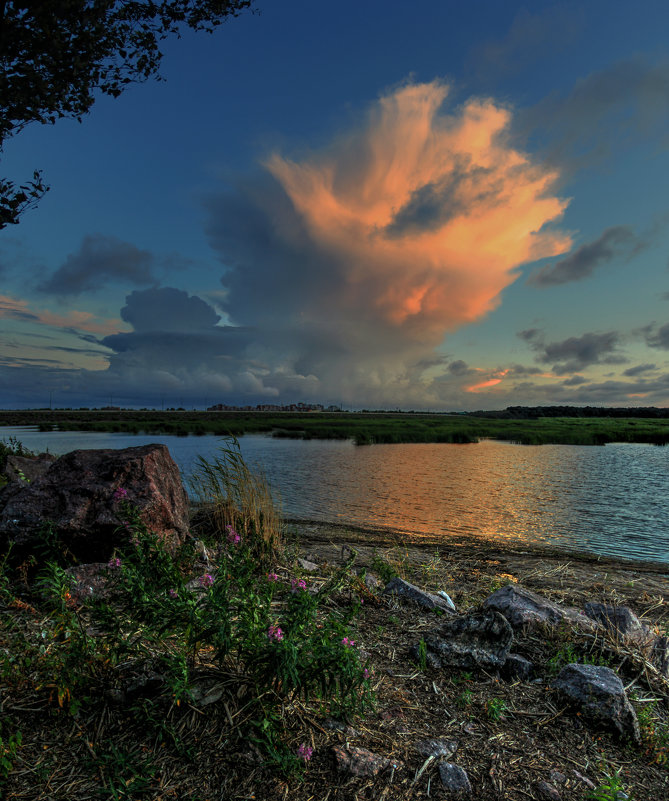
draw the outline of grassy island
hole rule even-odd
[[[388,412],[325,412],[309,413],[237,412],[101,410],[31,410],[27,411],[0,411],[0,426],[37,426],[43,430],[70,430],[179,435],[230,435],[259,434],[300,439],[352,439],[357,445],[404,443],[473,443],[484,437],[530,445],[549,444],[601,445],[613,442],[631,442],[661,445],[669,443],[669,417],[636,417],[631,414],[627,417],[593,416],[582,417],[570,416],[516,417],[484,416],[477,414],[443,414]]]

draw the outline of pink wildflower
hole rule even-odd
[[[278,575],[274,572],[270,572],[267,576],[267,580],[270,582],[277,582],[279,579]]]
[[[310,746],[308,746],[304,743],[302,743],[297,750],[297,756],[305,762],[309,761],[312,757],[313,752],[313,748]]]
[[[168,592],[169,596],[173,598],[176,598],[178,595],[177,590],[173,588],[171,588]]]
[[[284,635],[282,629],[278,626],[274,624],[271,624],[268,630],[268,634],[267,635],[270,641],[274,640],[279,642],[283,639]]]
[[[113,501],[118,502],[127,498],[128,494],[127,490],[125,488],[118,486],[112,495]]]
[[[199,583],[204,587],[209,587],[213,585],[214,579],[212,575],[207,573],[199,578]]]
[[[364,668],[363,671],[363,678],[366,679],[370,677],[370,672],[368,668]]]
[[[231,525],[226,525],[227,534],[227,538],[229,543],[235,545],[239,544],[241,540],[240,536]]]
[[[346,637],[344,637],[341,642],[345,646],[350,647],[354,647],[355,643],[355,641]]]
[[[292,592],[295,593],[301,590],[304,591],[306,590],[306,583],[304,579],[293,579],[291,582]]]
[[[120,567],[122,563],[120,558],[116,557],[109,560],[108,564],[108,568],[118,568]]]

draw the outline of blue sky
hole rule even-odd
[[[665,405],[669,402],[669,61],[666,43],[669,9],[665,2],[516,3],[512,2],[324,2],[256,0],[257,13],[230,20],[211,36],[191,34],[166,42],[161,81],[133,86],[117,100],[101,97],[84,120],[29,127],[7,143],[1,158],[5,176],[20,182],[40,167],[52,188],[38,207],[0,235],[0,407],[96,405],[112,402],[130,406],[317,401],[353,408],[492,409],[514,404]]]

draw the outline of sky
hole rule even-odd
[[[204,408],[212,404],[319,403],[353,409],[477,410],[519,405],[668,406],[669,396],[669,7],[665,0],[560,2],[400,0],[256,0],[256,11],[227,21],[213,35],[188,33],[166,42],[160,80],[133,85],[118,99],[100,97],[84,120],[29,126],[4,145],[2,175],[21,183],[39,168],[52,188],[37,207],[0,232],[0,408],[105,406]]]

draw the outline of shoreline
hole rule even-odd
[[[355,549],[357,567],[374,571],[379,559],[395,564],[400,569],[417,570],[423,578],[422,589],[443,589],[452,597],[454,593],[464,599],[469,594],[478,594],[482,585],[490,587],[514,581],[546,594],[554,600],[578,606],[592,600],[629,605],[654,624],[669,623],[669,564],[598,556],[592,553],[561,550],[541,545],[499,541],[470,536],[410,538],[397,531],[291,518],[284,521],[286,527],[285,544],[293,547],[305,558],[318,563],[339,564]]]

